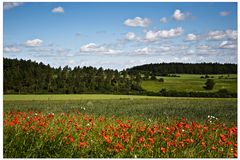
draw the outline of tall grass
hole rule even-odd
[[[98,115],[111,116],[113,115],[118,116],[122,116],[122,115],[134,117],[134,116],[138,117],[143,114],[146,119],[161,119],[165,121],[169,119],[174,119],[177,117],[186,117],[190,120],[201,122],[204,122],[208,115],[213,115],[219,118],[222,122],[227,123],[237,123],[237,99],[221,99],[189,98],[162,98],[160,99],[131,99],[99,100],[93,100],[59,101],[4,101],[4,111],[24,111],[47,112],[45,113],[54,112],[54,113],[61,112],[66,112],[70,113],[76,111]]]

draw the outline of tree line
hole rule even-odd
[[[149,74],[157,76],[164,76],[170,74],[236,74],[237,72],[237,64],[223,63],[225,64],[215,63],[159,63],[151,64],[153,63],[149,64],[148,64],[137,66],[128,69],[126,70],[130,73],[140,72],[140,73],[148,76]]]
[[[161,70],[159,74],[155,71],[151,72],[151,68],[147,66],[162,66],[158,64],[152,64],[140,66],[134,67],[131,69],[120,71],[116,70],[91,67],[81,67],[77,66],[72,69],[68,66],[56,68],[51,67],[50,65],[46,65],[41,62],[39,63],[29,60],[3,58],[3,81],[4,83],[3,88],[4,94],[70,94],[93,93],[125,94],[127,94],[157,96],[171,96],[194,97],[236,97],[237,93],[231,93],[225,90],[220,90],[217,92],[182,92],[162,90],[156,93],[147,91],[141,88],[141,81],[148,79],[156,79],[155,75],[164,74],[171,76],[177,76],[175,75],[170,75],[171,72],[169,68],[167,71]],[[207,67],[217,69],[213,72],[201,72],[202,74],[225,73],[236,73],[236,64],[221,64],[203,63]],[[164,64],[165,67],[169,65],[173,68],[179,66],[175,63],[173,64]],[[187,66],[192,69],[193,64],[180,64],[183,66]],[[222,69],[223,72],[217,72],[218,67]],[[181,72],[185,74],[189,72]],[[194,64],[197,66],[200,64]],[[192,72],[196,74],[198,72]]]
[[[21,94],[30,93],[34,94],[49,93],[73,94],[82,93],[117,93],[130,94],[134,92],[138,92],[142,91],[140,84],[141,80],[140,76],[134,75],[130,75],[125,71],[120,72],[116,70],[99,68],[91,67],[84,67],[80,68],[79,66],[72,69],[68,66],[56,68],[51,67],[42,63],[32,62],[31,60],[13,59],[4,58],[3,62],[4,74],[3,81],[4,79],[4,94],[13,93],[17,93]]]

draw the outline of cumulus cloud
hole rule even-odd
[[[134,53],[138,55],[148,55],[153,53],[155,51],[153,49],[148,47],[144,47],[144,48],[134,50]]]
[[[226,49],[233,49],[237,48],[237,45],[229,41],[224,41],[220,43],[219,48]]]
[[[26,46],[33,47],[42,46],[40,45],[44,42],[40,39],[34,39],[32,40],[27,40],[25,43]]]
[[[238,39],[237,38],[237,31],[235,30],[228,30],[224,31],[220,30],[214,30],[216,31],[212,31],[208,32],[208,40],[222,40],[226,38],[234,40]]]
[[[211,48],[207,45],[204,44],[202,45],[197,46],[197,49],[206,50]]]
[[[161,38],[169,38],[179,36],[183,33],[184,29],[183,31],[182,27],[179,27],[175,28],[168,30],[150,31],[152,30],[146,32],[145,37],[146,40],[151,41],[155,41],[160,39]]]
[[[138,17],[133,18],[135,19],[129,19],[125,20],[124,24],[127,26],[136,27],[146,27],[151,23],[150,19],[146,18],[142,19],[144,18]]]
[[[122,51],[116,50],[114,50],[103,46],[97,45],[94,43],[90,43],[85,45],[84,45],[80,47],[80,52],[84,53],[88,53],[103,54],[117,54],[121,52]]]
[[[22,2],[4,2],[3,5],[3,9],[5,10],[14,8],[19,6],[23,4]]]
[[[192,33],[189,34],[188,33],[185,40],[188,41],[196,41],[198,37],[196,37],[198,36]]]
[[[19,52],[22,50],[18,48],[13,46],[8,46],[10,47],[5,47],[4,46],[3,51],[8,53]]]
[[[226,35],[224,31],[221,31],[218,30],[214,31],[210,31],[208,34],[208,39],[213,40],[220,40],[224,39]]]
[[[223,11],[219,12],[219,15],[222,16],[226,16],[230,15],[231,12],[227,11]]]
[[[160,23],[167,23],[167,18],[165,17],[163,17],[160,19]]]
[[[185,14],[180,11],[182,10],[176,9],[173,14],[172,17],[174,20],[180,21],[185,20],[186,16]]]
[[[235,30],[226,30],[225,32],[228,38],[231,39],[236,40],[238,35],[237,36],[237,31]]]
[[[183,52],[187,51],[188,47],[184,45],[178,44],[176,45],[165,44],[161,45],[149,45],[145,47],[136,49],[131,52],[132,53],[134,54],[131,54],[135,56],[138,55],[142,55],[153,56],[157,56],[161,55],[162,56],[167,54],[168,56],[173,55],[177,54],[175,53]]]
[[[60,7],[53,8],[52,11],[54,13],[64,13],[64,11],[63,7],[59,6]]]
[[[166,52],[171,50],[172,49],[171,46],[160,46],[159,48],[159,52],[160,51]]]
[[[126,35],[126,39],[129,40],[133,40],[137,37],[136,36],[133,32],[128,32]]]

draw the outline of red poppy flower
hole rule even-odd
[[[206,147],[206,143],[203,141],[202,140],[201,144],[204,149]]]
[[[72,136],[70,134],[69,138],[70,142],[74,142],[74,140]]]
[[[148,138],[149,142],[152,144],[154,144],[154,139],[152,138]]]
[[[29,127],[33,130],[36,128],[33,126]]]
[[[234,158],[238,158],[238,153],[236,152],[234,152]]]
[[[178,132],[177,133],[176,131],[175,136],[176,139],[182,135]]]
[[[211,150],[217,150],[217,149],[214,145],[213,147],[212,145]]]
[[[226,137],[222,134],[220,134],[220,139],[224,142],[226,142]]]
[[[84,147],[88,145],[86,144],[88,143],[79,141],[79,145],[80,147]]]
[[[162,147],[160,149],[165,155],[166,151],[166,148]]]
[[[140,143],[142,143],[146,140],[145,139],[144,137],[140,137],[139,139]]]
[[[129,149],[131,151],[133,151],[133,147],[131,145]]]

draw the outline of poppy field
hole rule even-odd
[[[162,99],[136,99],[96,100],[66,101],[4,101],[3,128],[4,157],[9,158],[113,158],[217,158],[237,158],[237,108],[236,99],[171,99],[166,98]]]

